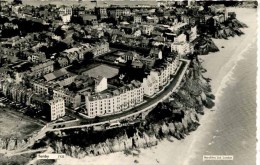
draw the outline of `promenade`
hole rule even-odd
[[[57,130],[61,130],[77,128],[90,127],[95,126],[99,126],[107,123],[116,122],[121,120],[126,119],[132,116],[134,116],[147,111],[155,107],[158,103],[163,101],[169,97],[179,86],[182,80],[182,79],[186,72],[189,66],[190,62],[191,61],[182,59],[181,62],[180,66],[176,73],[170,82],[164,87],[162,91],[152,98],[148,98],[144,103],[130,109],[131,110],[123,111],[123,112],[111,115],[104,116],[98,117],[98,121],[95,122],[95,119],[84,119],[89,122],[89,124],[79,125],[72,126],[71,123],[69,127],[58,128],[52,129],[54,128],[49,128],[49,130],[53,130],[53,131]],[[62,125],[64,124],[60,123],[58,124]],[[77,123],[79,123],[78,120]]]

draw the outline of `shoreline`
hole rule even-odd
[[[199,150],[197,139],[201,140],[204,136],[204,138],[208,135],[208,131],[211,127],[213,123],[210,119],[216,118],[216,112],[218,113],[219,108],[216,106],[212,108],[218,110],[214,112],[210,112],[207,108],[204,107],[205,115],[201,118],[200,123],[201,125],[194,133],[190,132],[191,135],[187,136],[184,140],[180,140],[174,139],[173,143],[169,142],[166,138],[162,140],[158,140],[159,144],[156,146],[149,148],[138,148],[142,152],[137,156],[127,156],[122,152],[116,153],[112,153],[108,155],[94,156],[87,157],[76,161],[77,158],[73,158],[76,163],[74,164],[80,164],[79,161],[83,164],[93,158],[93,163],[102,158],[106,159],[105,163],[115,164],[114,156],[120,160],[119,164],[123,161],[129,162],[129,164],[137,163],[133,159],[140,161],[142,165],[145,161],[145,164],[169,164],[173,157],[169,157],[169,155],[164,153],[170,153],[176,157],[174,161],[181,163],[183,165],[188,165],[192,158],[196,155],[196,151]],[[249,32],[245,32],[245,35],[240,36],[233,37],[235,38],[230,37],[228,41],[217,39],[213,39],[213,40],[219,48],[221,47],[220,43],[226,46],[228,48],[220,49],[220,52],[214,53],[210,53],[209,55],[201,56],[205,62],[201,65],[209,71],[202,75],[206,76],[204,77],[212,78],[213,81],[211,82],[212,88],[213,93],[216,95],[216,99],[215,103],[220,104],[219,100],[222,98],[223,92],[227,85],[232,82],[233,77],[232,76],[239,62],[244,59],[244,54],[249,50],[251,45],[249,44],[248,40],[253,38],[249,36],[255,36],[255,34],[249,34]],[[68,155],[68,160],[60,160],[64,165],[64,162],[70,162],[71,159]],[[219,69],[211,64],[219,65],[220,69]],[[231,44],[231,47],[229,44],[235,42],[240,44]],[[247,43],[247,47],[243,49],[243,47]],[[209,66],[210,67],[205,67],[204,64]],[[240,47],[237,51],[236,47]],[[233,51],[233,54],[228,54]],[[192,155],[188,158],[187,155]],[[216,77],[210,77],[210,75],[214,76]],[[240,20],[243,22],[245,20]],[[255,41],[253,39],[253,44]]]
[[[201,121],[200,120],[201,125],[196,132],[198,132],[202,127],[204,131],[209,130],[210,130],[210,126],[213,127],[212,123],[208,121],[210,121],[214,118],[215,118],[217,114],[216,114],[220,109],[217,108],[221,106],[220,100],[223,97],[224,91],[228,86],[228,85],[236,82],[233,78],[234,73],[236,70],[240,61],[244,60],[246,58],[245,56],[247,52],[252,46],[254,44],[256,44],[257,37],[256,37],[257,32],[257,28],[252,30],[256,33],[252,33],[250,25],[249,28],[242,29],[242,31],[246,33],[238,39],[244,41],[242,42],[237,41],[237,42],[233,41],[235,45],[239,43],[244,46],[235,46],[235,48],[239,48],[240,49],[236,49],[232,56],[229,57],[229,59],[223,67],[224,68],[223,70],[219,69],[209,69],[212,64],[214,63],[215,59],[212,59],[212,56],[217,55],[225,54],[222,51],[214,53],[210,58],[210,56],[206,56],[202,59],[207,63],[205,63],[206,67],[209,71],[205,73],[205,76],[210,77],[209,75],[215,75],[209,72],[217,73],[217,76],[214,78],[212,78],[212,84],[211,82],[213,92],[216,97],[215,102],[216,106],[214,108],[216,111],[212,113],[211,112],[207,112],[207,110]],[[193,143],[197,144],[193,146],[193,154],[188,158],[186,162],[190,162],[195,156],[196,158],[196,150],[197,152],[199,147],[198,143],[194,142]],[[227,45],[229,40],[223,40],[221,43],[219,39],[213,39],[214,42],[218,47],[222,46],[218,44]],[[236,9],[232,8],[234,10],[253,10],[255,9],[250,9],[240,8]],[[245,18],[241,19],[242,18],[237,18],[241,21],[247,24],[248,25],[248,24]],[[212,140],[208,143],[208,145],[212,145]],[[225,73],[224,76],[221,75],[221,71]],[[207,139],[206,135],[204,135],[204,139]],[[187,165],[190,163],[185,163],[183,165]],[[221,76],[222,80],[218,80]],[[241,52],[237,55],[236,52]],[[217,133],[221,130],[216,130]],[[234,39],[235,38],[230,38],[230,40]],[[204,141],[201,138],[200,141]],[[249,40],[251,42],[246,42]],[[253,37],[253,41],[251,40]],[[224,60],[221,61],[224,62]],[[234,48],[229,48],[232,49]],[[213,139],[215,138],[214,136]]]
[[[208,133],[206,132],[209,128],[209,120],[215,117],[215,113],[210,112],[206,112],[206,107],[205,109],[205,114],[200,121],[201,125],[195,132],[188,136],[183,140],[175,140],[172,144],[166,140],[160,141],[158,145],[149,149],[140,149],[141,151],[139,158],[128,156],[126,156],[122,153],[113,153],[108,155],[104,155],[96,157],[89,157],[82,159],[78,160],[74,158],[68,158],[68,160],[75,161],[75,163],[86,162],[86,161],[90,163],[97,162],[97,160],[106,160],[101,163],[112,164],[121,163],[119,162],[115,162],[114,158],[116,157],[119,160],[132,164],[134,159],[138,159],[141,164],[147,163],[148,164],[167,164],[170,155],[164,154],[170,152],[177,157],[174,158],[176,165],[186,165],[195,155],[196,151],[194,151],[197,145],[196,138],[198,138],[202,132],[204,132],[203,137],[207,136]],[[240,54],[239,60],[232,60],[231,59],[238,56],[234,51],[233,56],[228,57],[231,61],[226,61],[225,59],[219,60],[218,64],[224,62],[228,63],[232,66],[225,66],[228,71],[226,71],[224,76],[220,74],[220,70],[215,69],[217,73],[218,78],[222,76],[222,80],[216,80],[216,78],[211,78],[213,79],[212,84],[212,89],[216,96],[216,104],[221,96],[223,90],[229,82],[233,72],[236,67],[236,64],[242,59],[245,51]],[[216,53],[211,53],[202,58],[208,58],[212,60],[210,61],[206,60],[204,61],[210,65],[210,63],[216,63],[212,57],[216,55]],[[249,35],[247,31],[243,36],[235,37],[244,39],[240,37],[243,37],[251,38],[251,35],[256,36],[253,34]],[[239,8],[235,10],[255,10],[251,9]],[[206,67],[208,71],[204,76],[209,77],[207,74],[211,74],[209,72],[210,69]],[[224,54],[223,50],[221,48],[217,53]],[[230,37],[229,42],[233,40],[236,44],[235,39]],[[214,39],[214,42],[218,40],[223,42],[224,40]],[[232,49],[227,46],[227,47],[223,49]],[[188,159],[186,156],[190,154],[191,155]],[[239,18],[242,22],[246,23],[245,21]],[[245,50],[241,46],[240,49]],[[178,148],[178,152],[177,150],[173,148]],[[65,162],[61,160],[60,163]],[[244,41],[243,45],[247,41]],[[214,68],[213,70],[210,72],[214,72]],[[172,147],[166,147],[170,145]],[[216,106],[214,109],[218,108]],[[59,164],[59,161],[56,163]]]

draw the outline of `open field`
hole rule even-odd
[[[0,155],[0,164],[3,165],[23,165],[30,161],[31,158],[30,158],[32,154],[27,154],[19,155],[11,157],[7,157],[1,154]]]
[[[0,108],[0,137],[6,138],[13,137],[22,138],[22,139],[27,137],[33,133],[34,131],[38,130],[42,127],[41,125],[34,122],[25,117],[21,117],[12,112],[7,109],[9,108]]]

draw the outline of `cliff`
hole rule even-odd
[[[29,144],[29,140],[31,139],[20,140],[22,139],[10,138],[0,138],[0,149],[11,151],[9,150],[15,150],[23,148],[23,146],[25,146],[28,142]]]
[[[239,35],[245,34],[239,29],[241,28],[245,28],[249,27],[245,24],[241,22],[235,18],[231,18],[227,20],[222,24],[220,24],[222,25],[218,27],[215,33],[215,38],[219,38],[222,39],[220,38],[228,39],[228,37],[234,37],[236,35],[241,36]]]
[[[205,35],[201,35],[198,37],[193,41],[191,42],[194,44],[194,48],[195,52],[198,52],[198,54],[207,54],[211,52],[215,52],[219,51],[218,47],[215,44],[211,38]]]

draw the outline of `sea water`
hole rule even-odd
[[[205,134],[207,136],[202,144],[196,152],[192,159],[188,162],[194,165],[208,164],[206,165],[243,165],[245,164],[252,165],[256,164],[256,78],[257,66],[256,62],[257,56],[257,52],[256,37],[253,37],[249,43],[245,43],[244,48],[240,55],[236,56],[236,59],[232,59],[235,63],[235,64],[226,75],[222,81],[219,91],[217,91],[217,99],[216,103],[217,107],[215,113],[215,117],[210,119],[212,120],[205,122],[211,125]],[[233,155],[233,160],[209,160],[203,161],[203,155]],[[255,21],[256,25],[256,20],[248,20],[250,21]],[[255,31],[251,31],[250,33],[255,33]],[[251,28],[255,25],[251,24]]]

